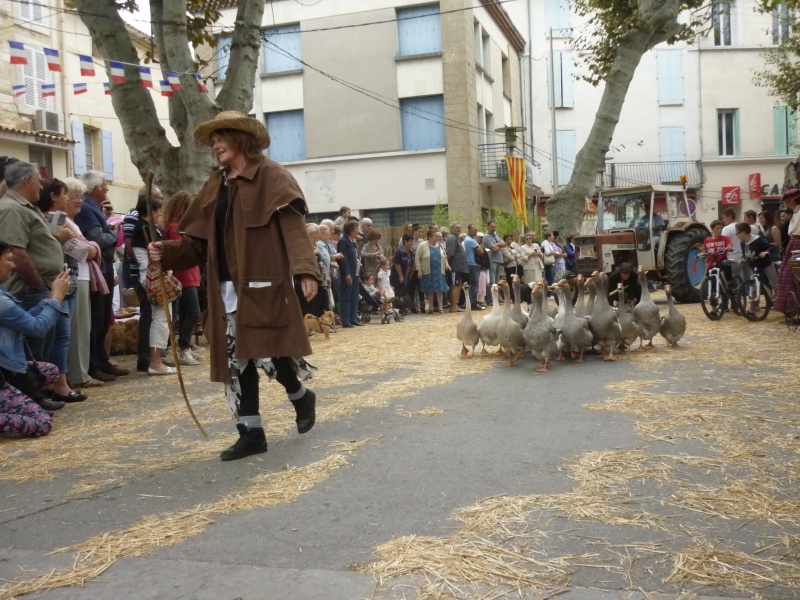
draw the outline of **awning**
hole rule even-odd
[[[70,149],[76,144],[76,141],[63,135],[41,132],[37,132],[0,125],[0,139],[3,139],[30,144],[29,145]]]

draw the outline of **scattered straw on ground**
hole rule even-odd
[[[405,411],[398,411],[398,414],[408,417],[427,417],[440,416],[444,414],[444,410],[433,407],[427,407],[421,410]]]

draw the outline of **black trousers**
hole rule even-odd
[[[95,370],[108,371],[111,367],[108,355],[105,350],[105,340],[111,321],[113,305],[113,293],[104,294],[92,293],[90,297],[91,318],[90,333],[90,373]],[[112,275],[110,279],[106,276],[106,280],[109,290],[113,290],[114,283]]]
[[[143,287],[137,281],[134,285],[135,291],[139,304],[140,315],[137,342],[137,365],[142,366],[149,365],[150,359],[150,345],[149,341],[152,318],[152,305]]]
[[[259,376],[254,361],[250,360],[238,378],[241,390],[241,400],[239,410],[240,416],[252,416],[259,415]],[[292,360],[287,357],[275,357],[271,359],[276,369],[276,379],[284,388],[288,394],[292,394],[300,390],[302,384],[292,368]]]

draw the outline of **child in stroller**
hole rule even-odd
[[[361,292],[361,302],[359,306],[359,315],[362,322],[370,322],[372,312],[380,312],[382,324],[388,324],[393,317],[395,321],[402,321],[402,316],[393,308],[394,291],[389,283],[390,269],[390,264],[387,259],[383,259],[380,264],[380,270],[378,276],[378,287],[375,286],[375,275],[366,276]]]

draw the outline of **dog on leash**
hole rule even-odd
[[[333,327],[335,316],[332,311],[325,311],[320,318],[307,313],[304,318],[305,327],[309,335],[313,332],[324,334],[326,340],[329,339],[329,333]]]

